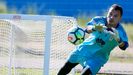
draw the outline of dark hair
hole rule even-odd
[[[122,17],[123,13],[123,10],[121,6],[117,4],[112,4],[114,5],[110,6],[114,8],[114,10],[119,10],[121,14]]]

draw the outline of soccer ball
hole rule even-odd
[[[68,37],[67,37],[69,42],[75,45],[79,45],[80,44],[84,41],[85,37],[85,33],[83,29],[79,27],[73,27],[69,29],[68,32]]]

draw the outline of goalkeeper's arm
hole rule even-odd
[[[94,31],[102,31],[104,27],[105,28],[107,26],[99,25],[95,25],[91,26],[92,25],[88,26],[87,27],[85,30],[85,32],[90,33],[92,33]]]
[[[120,36],[119,38],[119,34],[116,29],[112,28],[114,34],[113,35],[115,39],[119,44],[119,48],[122,50],[126,50],[126,49],[128,46],[128,42],[127,41],[123,41],[121,38]],[[111,33],[112,33],[112,32],[111,31]]]
[[[115,35],[116,33],[117,41],[119,44],[119,48],[122,50],[126,50],[126,49],[128,46],[128,42],[127,41],[123,41],[121,38],[120,36],[119,38],[119,32],[118,34],[117,30],[114,29]]]

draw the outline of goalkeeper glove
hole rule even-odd
[[[107,27],[101,24],[96,24],[98,25],[94,25],[94,28],[93,26],[92,31],[101,31],[99,32],[103,31],[103,28]]]
[[[121,43],[121,39],[120,39],[118,31],[114,28],[111,28],[112,31],[109,31],[109,32],[116,41],[120,44]]]

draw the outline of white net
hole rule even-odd
[[[8,70],[9,66],[8,68],[9,63],[8,63],[10,60],[10,53],[11,45],[12,43],[10,39],[12,35],[11,29],[12,31],[11,27],[11,24],[10,23],[6,21],[0,20],[0,73],[3,75],[7,75],[8,74]]]
[[[44,59],[45,51],[45,40],[47,35],[45,35],[46,33],[46,29],[47,21],[45,21],[45,17],[46,19],[47,17],[38,16],[34,16],[26,18],[21,15],[17,16],[17,18],[16,19],[16,15],[7,15],[7,17],[4,17],[3,16],[3,20],[1,20],[0,21],[0,71],[1,75],[43,75],[44,69],[44,68],[48,68],[43,65],[46,60]],[[66,17],[57,17],[53,16],[55,17],[50,17],[51,21],[51,34],[50,53],[49,74],[50,75],[56,75],[58,71],[64,63],[68,55],[73,48],[74,46],[67,41],[67,30],[75,24],[76,24],[76,22],[74,18]],[[7,18],[9,21],[4,20],[5,18]],[[39,18],[43,18],[43,19],[39,19]]]
[[[25,20],[15,21],[11,21],[1,20],[0,23],[0,56],[0,60],[3,60],[0,63],[1,70],[3,74],[2,75],[12,74],[21,75],[23,74],[30,75],[36,74],[37,75],[39,74],[42,75],[42,74],[43,70],[43,61],[44,43],[44,29],[45,27],[44,22],[40,21]],[[35,72],[35,70],[40,71],[42,71],[42,72]]]
[[[60,18],[60,19],[53,18],[55,19],[53,19],[52,28],[51,45],[50,61],[51,64],[50,65],[50,75],[55,75],[55,72],[56,74],[58,70],[64,65],[65,61],[68,56],[68,55],[72,50],[74,47],[74,45],[70,44],[67,40],[67,36],[66,34],[68,29],[74,25],[75,25],[75,24],[74,20],[68,20],[64,21],[66,20]]]

